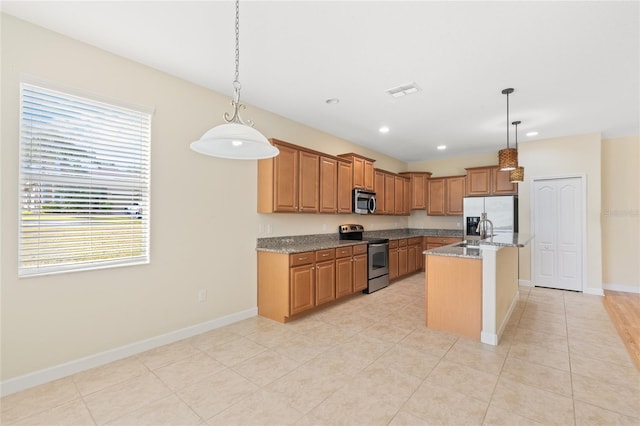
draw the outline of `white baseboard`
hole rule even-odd
[[[519,300],[519,291],[516,291],[514,298],[513,298],[507,313],[503,321],[500,325],[496,334],[491,333],[483,331],[481,331],[481,342],[490,345],[497,346],[502,335]]]
[[[586,294],[601,296],[604,296],[604,292],[603,289],[593,288],[587,288],[583,290],[583,293]]]
[[[215,329],[258,315],[256,307],[174,331],[95,354],[65,363],[6,380],[0,383],[0,395],[4,396],[39,385],[68,376],[140,353]]]
[[[532,281],[530,280],[524,280],[520,279],[519,278],[518,283],[521,286],[530,287],[534,287],[534,285]]]
[[[621,284],[607,283],[603,283],[603,289],[606,290],[621,292],[632,293],[640,293],[640,286],[634,286]]]

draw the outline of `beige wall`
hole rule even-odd
[[[603,281],[605,288],[630,291],[640,293],[640,175],[640,136],[633,137],[604,140],[602,144],[602,215]]]
[[[229,97],[221,95],[2,14],[1,124],[0,271],[1,286],[2,380],[7,379],[256,307],[256,268],[255,241],[257,237],[300,234],[333,233],[341,222],[362,222],[369,230],[414,226],[424,228],[455,228],[460,218],[427,217],[423,212],[413,212],[411,218],[345,215],[265,215],[256,213],[256,163],[221,160],[190,152],[188,144],[218,122],[222,112],[229,110]],[[152,132],[151,264],[146,265],[21,279],[17,278],[19,73],[26,73],[60,84],[113,99],[155,108]],[[599,289],[602,275],[600,240],[600,135],[587,135],[522,144],[521,161],[526,166],[527,180],[521,186],[521,222],[528,227],[528,185],[532,176],[578,172],[587,174],[589,181],[589,285]],[[466,167],[496,164],[496,154],[429,162],[407,164],[251,106],[242,115],[254,120],[262,133],[331,154],[357,152],[377,159],[376,166],[391,171],[430,171],[436,176],[463,174]],[[637,257],[638,245],[631,241],[617,248],[607,240],[609,267],[605,268],[612,281],[637,282],[638,273],[627,274],[628,263],[611,260],[628,248]],[[636,140],[603,145],[604,168],[631,167],[637,172],[639,162],[626,159],[624,152]],[[603,182],[603,188],[624,187],[626,176],[617,175]],[[606,202],[610,210],[628,209],[621,196]],[[521,278],[528,279],[530,272],[528,256],[520,256]],[[199,289],[208,290],[208,300],[201,304],[196,300]],[[568,153],[569,162],[548,160],[560,152]]]
[[[229,111],[230,98],[2,14],[2,42],[1,219],[1,260],[2,380],[14,377],[172,331],[256,307],[256,263],[255,246],[260,224],[269,223],[279,233],[317,233],[326,222],[328,232],[336,232],[338,223],[359,221],[360,217],[321,215],[298,217],[256,214],[257,166],[255,161],[246,162],[217,159],[196,154],[189,149],[189,143],[220,122],[223,111]],[[155,108],[152,131],[151,263],[146,265],[19,279],[17,275],[19,73],[26,73],[55,83],[116,100]],[[253,120],[265,135],[308,146],[327,153],[358,152],[377,159],[380,166],[393,171],[403,171],[407,164],[250,106],[242,115]],[[376,218],[378,228],[406,226],[406,219]],[[200,304],[197,299],[199,289],[207,289],[209,300]]]

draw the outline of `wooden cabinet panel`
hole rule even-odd
[[[393,175],[385,173],[385,178],[384,209],[383,214],[395,214],[395,180]]]
[[[398,249],[397,244],[392,248],[390,243],[389,256],[389,280],[393,280],[399,277]]]
[[[506,171],[500,171],[497,166],[488,166],[482,167],[467,168],[466,196],[473,196],[508,195],[516,195],[518,191],[517,184],[509,182],[509,176],[510,172]]]
[[[408,273],[412,273],[416,271],[417,269],[417,262],[416,255],[417,251],[417,247],[414,243],[414,245],[409,245],[407,248],[407,271]]]
[[[410,179],[406,178],[403,178],[403,215],[410,215],[411,209],[411,190]]]
[[[315,268],[316,278],[315,276],[316,302],[316,306],[335,300],[336,296],[335,292],[336,286],[336,280],[335,263],[333,259],[332,260],[321,262],[316,264]]]
[[[471,196],[487,196],[491,194],[491,190],[492,176],[490,168],[474,168],[472,169],[467,169],[466,195]]]
[[[338,185],[338,161],[334,159],[326,157],[320,157],[319,176],[320,176],[319,191],[319,196],[320,202],[319,211],[322,213],[337,213],[338,209],[337,201],[338,201],[337,193]]]
[[[437,178],[433,179],[429,179],[428,184],[428,198],[427,215],[446,215],[446,202],[445,198],[446,194],[445,179],[443,178]]]
[[[447,194],[446,215],[463,215],[463,200],[465,193],[465,182],[466,180],[464,176],[458,177],[450,177],[446,179],[446,190]]]
[[[428,172],[406,172],[399,174],[406,177],[409,179],[409,188],[410,186],[409,195],[409,206],[408,210],[417,209],[423,210],[427,208],[427,183],[428,179],[432,174]]]
[[[400,215],[404,214],[404,178],[398,176],[394,176],[394,215]]]
[[[343,258],[339,258],[335,261],[336,269],[336,299],[353,293],[353,265],[352,256]]]
[[[357,255],[353,257],[353,292],[361,291],[367,288],[368,284],[368,260],[366,252],[363,254]]]
[[[373,162],[366,160],[365,159],[364,166],[364,189],[373,191],[374,189],[374,169]]]
[[[314,300],[315,296],[314,279],[314,272],[313,265],[304,265],[291,268],[290,273],[290,315],[296,314],[311,308],[315,305]]]
[[[510,183],[510,171],[501,171],[496,167],[493,174],[493,195],[518,195],[518,187],[517,183]]]
[[[366,244],[362,244],[354,246],[353,247],[353,255],[366,254],[367,254],[367,248],[368,248]]]
[[[345,161],[338,161],[337,164],[338,171],[337,184],[337,213],[352,213],[352,163]]]
[[[309,152],[303,151],[299,151],[299,193],[298,197],[299,203],[299,212],[319,212],[319,155]]]
[[[386,209],[385,204],[385,173],[379,170],[375,170],[374,175],[374,190],[376,193],[376,198],[377,206],[375,214],[379,214],[380,215],[384,214]]]
[[[340,247],[335,249],[336,254],[336,258],[351,257],[353,253],[353,248],[354,247],[351,246],[347,247]]]
[[[295,212],[298,208],[298,150],[290,147],[274,143],[281,153],[272,160],[260,160],[263,161],[273,161],[273,203],[272,210],[275,212]]]
[[[401,277],[407,274],[408,272],[408,257],[407,248],[406,246],[402,246],[398,248],[398,276]]]
[[[353,157],[353,184],[354,188],[359,188],[364,189],[364,166],[365,160],[361,158],[357,157]]]

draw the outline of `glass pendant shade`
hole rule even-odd
[[[266,137],[250,126],[238,123],[227,123],[215,127],[206,132],[199,140],[190,144],[191,149],[199,153],[212,156],[228,159],[239,159],[250,160],[271,158],[279,154],[278,149],[270,144]]]
[[[524,167],[520,166],[510,172],[510,182],[512,183],[516,183],[523,182],[524,180]]]
[[[518,154],[516,148],[507,148],[499,151],[498,155],[499,165],[501,171],[510,171],[516,169],[518,166]]]

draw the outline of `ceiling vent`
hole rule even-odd
[[[385,92],[392,96],[394,98],[400,98],[410,94],[413,94],[421,91],[421,90],[414,81],[411,83],[407,84],[388,89]]]

